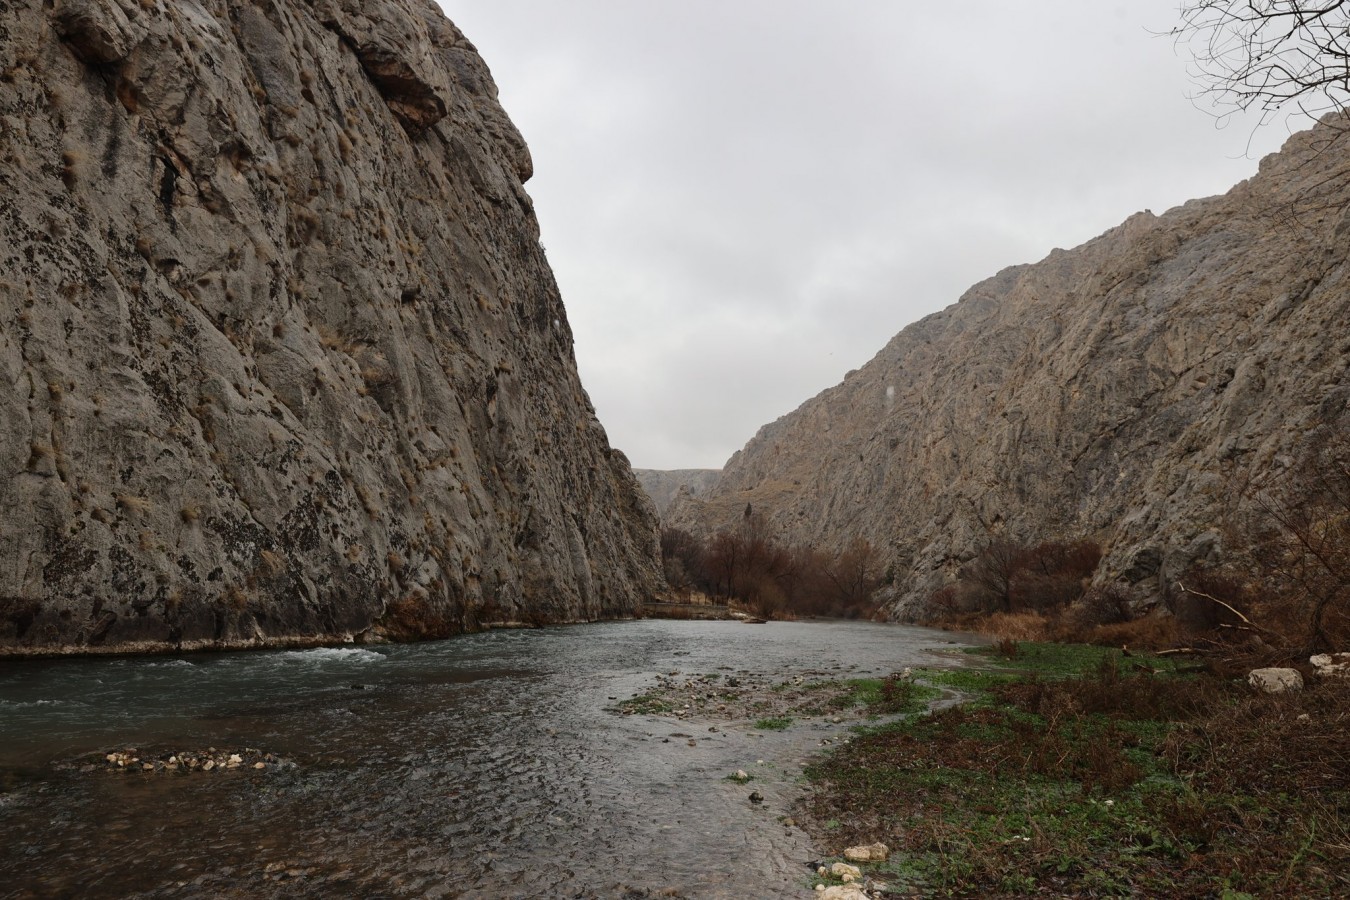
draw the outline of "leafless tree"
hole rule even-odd
[[[1016,542],[1002,538],[996,538],[986,545],[976,557],[962,569],[961,579],[968,582],[981,592],[984,610],[1011,612],[1013,608],[1013,595],[1016,578],[1027,567],[1028,553],[1027,548]]]
[[[1279,589],[1281,604],[1302,633],[1303,653],[1342,649],[1350,635],[1350,426],[1338,430],[1327,428],[1316,438],[1303,466],[1293,472],[1289,485],[1282,490],[1260,493],[1255,500],[1275,526],[1274,535],[1257,544],[1253,553],[1264,567],[1272,587]]]
[[[1171,31],[1178,44],[1185,44],[1193,55],[1196,77],[1205,86],[1202,92],[1214,98],[1217,106],[1238,110],[1259,109],[1265,121],[1292,102],[1304,113],[1314,116],[1348,107],[1350,93],[1350,0],[1200,0],[1181,4],[1181,24]]]
[[[833,587],[838,605],[845,609],[857,609],[865,607],[880,584],[881,555],[871,543],[862,538],[854,538],[840,555],[826,567],[825,573]]]

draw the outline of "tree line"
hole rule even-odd
[[[856,537],[839,553],[827,553],[807,545],[787,545],[773,540],[763,516],[748,508],[737,527],[722,530],[705,541],[684,530],[666,526],[660,535],[663,564],[668,584],[678,596],[700,592],[714,599],[740,604],[766,618],[784,615],[866,618],[877,612],[873,596],[884,580],[880,553],[866,540]]]

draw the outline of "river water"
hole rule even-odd
[[[780,732],[757,732],[749,722],[709,723],[613,712],[615,702],[643,692],[661,675],[709,673],[883,675],[907,666],[955,664],[950,633],[862,623],[743,623],[646,620],[538,630],[497,631],[426,644],[165,657],[0,662],[0,897],[481,897],[485,898],[808,897],[806,864],[816,852],[802,831],[782,822],[800,789],[800,765],[828,739],[846,735],[846,725],[813,720]],[[250,747],[279,756],[285,764],[209,773],[127,773],[108,770],[101,754],[133,747],[140,752]],[[737,768],[751,772],[765,803],[751,804],[748,787],[726,779]]]

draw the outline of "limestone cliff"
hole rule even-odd
[[[622,615],[660,586],[655,516],[622,454],[611,449],[577,376],[569,327],[522,183],[532,174],[529,150],[497,102],[495,85],[475,49],[430,0],[13,0],[0,5],[0,517],[0,651],[224,645],[383,635],[436,636],[500,621],[563,621]]]
[[[659,515],[665,515],[682,491],[697,497],[703,495],[716,481],[720,470],[708,469],[654,470],[644,469],[635,469],[634,473],[643,489],[652,500]]]
[[[1145,599],[1192,561],[1214,559],[1224,552],[1218,528],[1239,484],[1290,467],[1313,430],[1346,420],[1350,393],[1350,265],[1350,139],[1324,126],[1292,137],[1282,152],[1263,160],[1259,174],[1220,197],[1191,202],[1159,217],[1144,212],[1075,250],[1054,252],[1035,265],[1010,268],[971,288],[957,303],[902,330],[869,364],[760,432],[729,463],[705,501],[685,500],[668,517],[676,524],[710,531],[734,521],[750,502],[785,539],[837,548],[858,535],[885,549],[894,581],[890,610],[899,617],[911,613],[995,532],[1020,538],[1091,535],[1109,551],[1100,578],[1120,580]]]

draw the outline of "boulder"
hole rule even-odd
[[[1323,678],[1334,677],[1350,677],[1350,652],[1341,652],[1339,653],[1314,655],[1308,660],[1314,668],[1316,676]]]
[[[1297,670],[1290,668],[1271,667],[1252,670],[1247,677],[1248,684],[1257,689],[1269,693],[1279,693],[1302,690],[1304,684],[1302,676]]]
[[[850,847],[844,850],[845,859],[855,862],[883,862],[889,857],[889,848],[883,843],[878,842],[868,845]]]
[[[847,884],[840,886],[831,886],[817,891],[819,897],[825,900],[869,900],[868,896],[861,886],[854,884]]]
[[[862,876],[861,870],[856,866],[841,862],[836,862],[830,868],[830,874],[834,877],[843,879],[846,875],[850,877],[854,880],[861,880]]]

